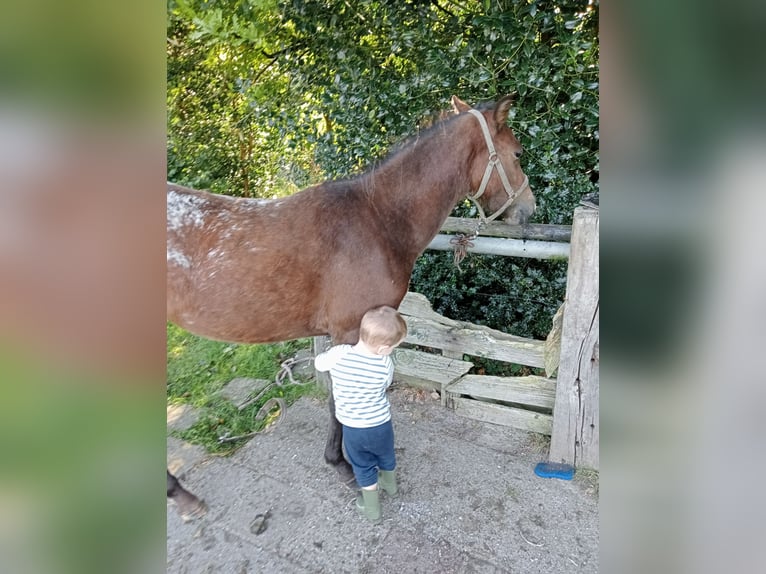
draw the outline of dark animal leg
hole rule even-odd
[[[345,460],[342,450],[342,426],[335,417],[335,409],[334,400],[331,391],[329,399],[330,422],[329,429],[329,433],[326,445],[324,457],[326,462],[335,467],[340,476],[339,477],[342,482],[347,483],[354,479],[353,471],[349,463]]]
[[[173,499],[177,506],[178,511],[183,521],[186,522],[202,516],[206,513],[207,508],[204,502],[200,500],[194,495],[183,488],[175,476],[167,470],[167,497]]]

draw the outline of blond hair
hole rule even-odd
[[[363,316],[360,327],[360,339],[366,344],[372,347],[385,346],[393,346],[399,343],[407,334],[407,327],[406,323],[398,311],[389,306],[381,306],[368,310]]]

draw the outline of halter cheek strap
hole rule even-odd
[[[498,156],[493,143],[486,120],[481,112],[473,109],[468,111],[477,118],[481,127],[489,153],[488,163],[478,190],[475,194],[467,196],[476,204],[483,223],[492,221],[502,214],[514,201],[518,196],[528,185],[528,178],[526,175],[522,184],[518,189],[514,191],[508,179],[503,166]],[[508,197],[504,205],[489,217],[486,216],[480,204],[476,201],[485,191],[493,169],[497,169],[498,173]]]

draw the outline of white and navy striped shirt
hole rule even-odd
[[[389,401],[385,391],[392,382],[394,367],[390,356],[369,354],[350,345],[338,345],[315,357],[315,368],[319,371],[330,371],[336,418],[344,425],[355,428],[369,428],[385,423],[391,418]]]

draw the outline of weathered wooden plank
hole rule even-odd
[[[460,322],[443,316],[434,311],[430,302],[427,297],[420,293],[408,291],[400,304],[398,309],[401,314],[408,316],[412,316],[429,319],[450,326],[461,326]]]
[[[574,214],[572,245],[572,256],[569,264],[561,340],[560,364],[558,369],[556,400],[554,405],[552,439],[549,457],[551,461],[568,463],[576,466],[598,469],[599,461],[599,360],[598,356],[599,340],[599,251],[598,246],[599,224],[599,213],[597,209],[577,207]]]
[[[471,362],[454,359],[435,354],[428,353],[407,349],[397,348],[394,352],[393,357],[395,368],[395,379],[404,383],[422,388],[437,389],[443,394],[444,386],[458,379],[470,370],[474,366]]]
[[[563,314],[565,305],[562,303],[554,315],[552,322],[552,328],[546,338],[544,346],[544,350],[545,372],[547,377],[552,377],[557,370],[560,362],[561,338],[561,331],[563,319]]]
[[[569,243],[515,239],[507,239],[491,237],[484,237],[480,236],[470,241],[473,245],[466,249],[470,253],[509,256],[542,259],[565,259],[569,257],[570,247]],[[427,247],[428,249],[452,251],[454,247],[450,242],[454,236],[445,234],[439,234],[433,238]]]
[[[442,349],[452,353],[460,353],[534,367],[544,367],[544,342],[512,335],[487,327],[454,320],[444,317],[433,311],[429,302],[422,294],[408,293],[399,308],[408,325],[408,334],[405,341],[409,343]]]
[[[456,413],[477,420],[521,429],[527,431],[550,435],[552,426],[552,416],[516,408],[460,398],[453,398],[451,402]]]
[[[522,225],[511,225],[497,220],[486,224],[481,230],[480,234],[485,236],[535,240],[569,242],[571,238],[571,225],[532,224]],[[477,219],[449,217],[441,227],[441,231],[447,233],[462,233],[469,234],[473,233],[478,223]]]
[[[467,395],[520,404],[552,409],[554,405],[556,381],[539,376],[505,377],[474,375],[466,375],[445,387],[447,393]]]
[[[580,367],[581,389],[575,438],[575,459],[580,467],[599,469],[599,463],[599,361],[599,308],[596,307],[592,325],[583,346],[584,352],[580,360]]]
[[[544,342],[518,337],[485,327],[476,325],[461,327],[450,327],[431,320],[410,316],[405,318],[408,328],[406,342],[479,357],[483,357],[527,366],[544,367]]]
[[[331,338],[328,336],[315,336],[312,340],[312,352],[315,357],[319,354],[330,348],[331,344]],[[332,389],[332,384],[329,372],[323,372],[314,370],[315,378],[318,384],[330,393]],[[313,360],[311,365],[313,369]]]

